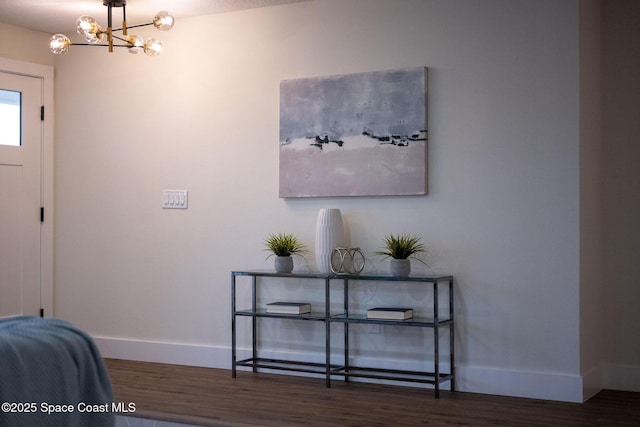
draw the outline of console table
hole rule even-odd
[[[449,381],[451,391],[455,391],[454,346],[454,305],[453,276],[447,275],[398,277],[375,275],[355,275],[312,273],[279,273],[263,271],[233,271],[231,275],[232,362],[232,377],[236,378],[237,366],[250,367],[256,373],[260,368],[267,369],[301,372],[322,375],[325,379],[326,387],[330,387],[332,376],[341,376],[346,382],[351,377],[413,382],[434,385],[435,397],[439,397],[440,384]],[[351,366],[349,355],[350,349],[349,342],[350,330],[349,325],[354,323],[429,328],[433,328],[433,370],[429,372]],[[361,283],[372,282],[387,283],[402,282],[431,287],[433,298],[428,317],[415,317],[404,320],[392,320],[367,318],[366,313],[355,313],[350,310],[349,295],[349,286],[355,282]],[[257,334],[258,319],[272,318],[324,322],[325,338],[325,362],[321,363],[273,359],[259,357]],[[265,284],[260,278],[300,279],[319,282],[324,285],[324,303],[319,311],[302,314],[291,314],[271,313],[257,305],[259,287]],[[238,317],[251,317],[252,353],[250,358],[237,361],[237,332],[236,323]],[[331,363],[331,325],[336,323],[343,325],[344,333],[344,358],[338,363]],[[237,292],[238,280],[242,276],[250,276],[251,301],[246,303],[247,307],[238,310]],[[440,365],[440,328],[449,328],[449,346],[448,350],[449,366],[448,372],[442,372]],[[338,313],[331,313],[331,281],[341,282],[344,305]],[[439,313],[440,299],[447,300],[444,307],[446,314]],[[448,297],[442,298],[438,289],[443,286],[448,289],[442,292]]]

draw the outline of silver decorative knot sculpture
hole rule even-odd
[[[365,264],[365,258],[363,253],[360,248],[356,247],[351,248],[343,247],[336,247],[331,254],[330,263],[331,271],[335,274],[358,274],[363,271]]]

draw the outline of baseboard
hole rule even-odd
[[[628,365],[610,364],[605,366],[604,371],[604,388],[608,389],[635,392],[640,392],[640,366]]]
[[[230,349],[226,347],[219,347],[189,344],[181,344],[100,337],[93,338],[103,357],[109,358],[182,365],[226,369],[231,369],[231,362]]]
[[[582,375],[583,381],[583,402],[585,402],[595,395],[604,388],[604,383],[603,378],[604,374],[602,366],[599,365],[589,370]]]
[[[582,376],[578,375],[571,375],[556,373],[516,371],[492,368],[461,366],[456,368],[456,386],[458,390],[467,392],[549,400],[579,403],[583,402]]]
[[[458,391],[580,403],[584,402],[583,376],[541,372],[529,372],[466,366],[456,366],[456,387]],[[93,337],[103,357],[224,369],[231,369],[231,356],[229,347],[224,347],[144,341],[101,337]],[[429,366],[415,362],[358,357],[350,361],[351,365],[393,369],[401,362],[403,369],[410,370],[429,370]],[[269,351],[263,351],[260,356],[288,360],[307,360],[313,362],[323,363],[325,355]],[[611,367],[610,372],[611,381],[620,382],[622,376],[627,375],[628,367]],[[640,369],[632,368],[636,380],[629,380],[629,387],[639,385]],[[238,349],[237,359],[250,358],[250,351],[246,349]],[[445,362],[441,366],[442,372],[448,372],[449,366]],[[412,383],[401,383],[410,386],[417,386]],[[443,388],[448,389],[448,384],[444,384]]]

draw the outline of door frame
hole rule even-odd
[[[40,122],[42,127],[41,134],[42,139],[41,158],[41,205],[44,209],[44,220],[41,224],[40,231],[41,247],[40,251],[41,277],[40,283],[41,307],[45,317],[54,317],[54,311],[54,186],[54,99],[53,95],[54,87],[54,67],[0,57],[0,71],[40,79],[42,96],[42,101],[44,108],[44,120]]]

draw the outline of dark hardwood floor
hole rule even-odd
[[[239,372],[236,379],[231,378],[231,371],[184,366],[106,359],[117,402],[135,402],[137,412],[124,415],[209,426],[392,426],[443,425],[477,426],[484,425],[525,426],[640,426],[640,393],[604,390],[584,404],[577,404],[446,391],[442,392],[440,399],[434,399],[432,390],[407,387],[334,381],[331,388],[324,387],[324,379],[285,375]]]

